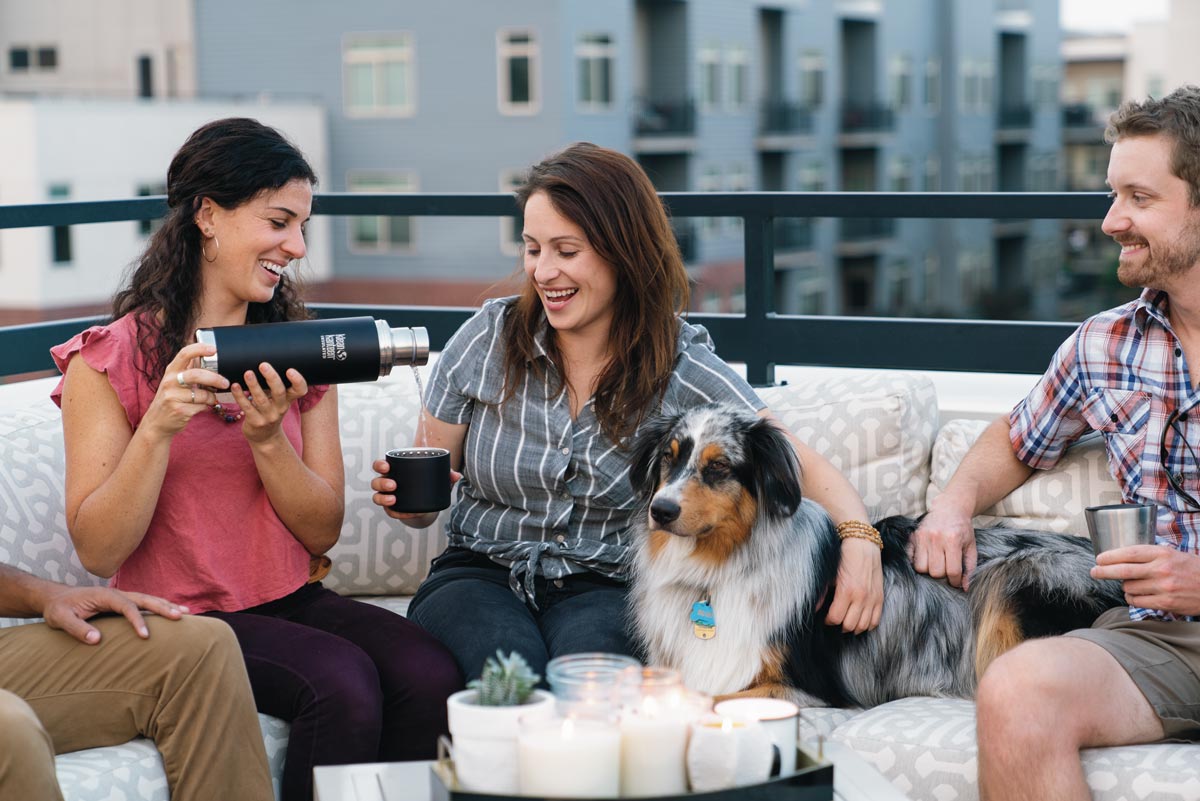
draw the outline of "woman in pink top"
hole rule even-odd
[[[84,566],[121,588],[163,595],[227,622],[239,638],[259,710],[292,721],[282,788],[283,799],[310,799],[313,765],[432,758],[437,736],[446,730],[444,698],[462,683],[453,659],[436,640],[403,617],[344,598],[310,580],[310,562],[336,543],[343,519],[343,471],[335,387],[309,387],[294,368],[282,376],[266,362],[244,375],[248,391],[193,363],[214,349],[190,342],[196,328],[301,319],[308,316],[287,267],[305,255],[304,227],[311,211],[315,174],[298,150],[275,130],[250,119],[225,119],[198,128],[176,154],[168,170],[168,217],[149,242],[127,288],[116,294],[112,324],[90,328],[51,351],[64,376],[53,396],[62,407],[67,459],[67,515],[70,534]]]

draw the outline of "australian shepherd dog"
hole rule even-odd
[[[803,705],[870,706],[912,695],[973,697],[977,677],[992,659],[1026,638],[1052,635],[1088,625],[1105,610],[1125,604],[1119,581],[1097,581],[1088,576],[1095,559],[1088,540],[1068,535],[994,528],[976,530],[978,562],[967,592],[915,572],[905,549],[917,522],[893,516],[876,524],[883,541],[884,607],[878,628],[857,636],[823,623],[833,595],[841,544],[830,517],[819,505],[801,497],[797,456],[787,436],[772,422],[730,407],[706,406],[650,420],[636,438],[630,479],[649,500],[643,529],[634,536],[631,569],[631,609],[635,632],[651,663],[680,669],[686,685],[715,696],[741,694],[786,697]]]

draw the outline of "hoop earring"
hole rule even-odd
[[[202,256],[207,263],[211,263],[215,262],[219,254],[219,241],[215,235],[212,235],[212,241],[216,244],[213,257],[209,258],[206,251],[207,240],[203,240],[201,248],[202,252]]]

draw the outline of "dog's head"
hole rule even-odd
[[[760,514],[772,518],[791,517],[801,502],[799,464],[793,447],[783,430],[743,408],[708,404],[683,412],[665,414],[646,422],[635,439],[630,476],[635,490],[648,497],[649,530],[702,539],[716,536],[732,547],[746,537]]]

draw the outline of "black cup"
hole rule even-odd
[[[397,512],[416,513],[440,511],[449,507],[451,491],[449,451],[441,448],[414,448],[391,449],[385,454],[389,465],[388,476],[396,482],[395,502],[390,509]]]

